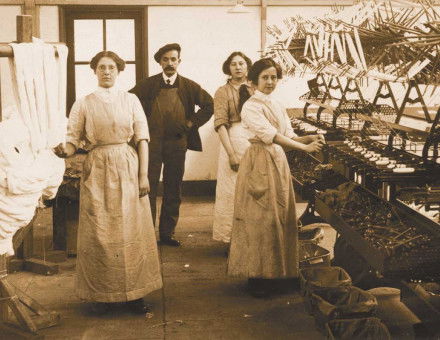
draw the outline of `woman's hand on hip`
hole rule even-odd
[[[229,156],[229,161],[230,167],[233,171],[237,172],[239,167],[239,160],[235,152]]]
[[[143,197],[147,195],[150,191],[150,186],[147,174],[140,174],[139,177],[139,197]]]

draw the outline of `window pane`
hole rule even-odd
[[[76,100],[94,91],[97,87],[98,82],[96,76],[92,70],[89,65],[75,65],[75,80]]]
[[[134,64],[127,64],[123,72],[120,72],[119,76],[116,82],[116,84],[120,89],[128,91],[129,90],[135,85],[136,81],[136,69]]]
[[[74,21],[74,55],[75,61],[90,61],[94,55],[103,50],[103,20],[87,20],[79,19]]]
[[[135,61],[135,38],[134,19],[118,19],[116,20],[106,20],[106,28],[107,50],[110,50],[116,53],[123,59],[127,61]]]

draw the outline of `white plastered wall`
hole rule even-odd
[[[0,42],[5,43],[16,40],[16,16],[21,14],[21,6],[10,6],[0,5]],[[1,96],[1,100],[3,119],[7,118],[7,117],[10,112],[10,108],[15,105],[14,98],[12,91],[10,72],[9,71],[8,58],[0,58],[0,76]]]
[[[39,10],[40,14],[40,38],[46,42],[59,42],[59,13],[58,6],[40,6]]]

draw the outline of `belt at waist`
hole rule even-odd
[[[129,144],[126,142],[121,142],[119,143],[115,143],[101,144],[97,144],[92,147],[92,150],[98,148],[106,148],[118,146],[127,145]]]

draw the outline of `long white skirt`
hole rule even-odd
[[[233,276],[252,278],[297,278],[299,274],[298,234],[294,193],[290,170],[285,153],[281,146],[275,144],[267,145],[262,142],[255,142],[250,146],[242,159],[237,178],[236,189],[234,219],[228,263],[228,275]]]
[[[220,148],[218,164],[216,196],[214,211],[213,236],[213,240],[221,241],[226,243],[230,243],[234,209],[234,202],[235,188],[237,173],[230,168],[229,159],[228,155],[222,144],[220,142]],[[241,159],[250,144],[247,138],[245,131],[240,122],[232,124],[228,131],[232,146],[234,149],[239,159]]]

